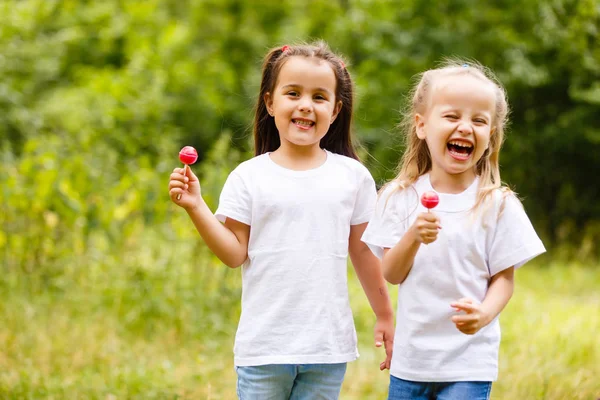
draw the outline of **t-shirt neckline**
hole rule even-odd
[[[424,191],[433,191],[437,193],[440,200],[438,206],[431,211],[450,212],[461,212],[470,210],[475,203],[479,182],[479,177],[477,176],[468,188],[459,193],[453,194],[437,192],[433,187],[430,180],[430,174],[427,174],[424,178]]]
[[[320,173],[331,161],[332,157],[332,153],[326,149],[322,149],[326,152],[326,158],[324,162],[317,167],[306,170],[293,170],[282,166],[273,161],[270,156],[271,152],[264,153],[268,164],[272,169],[277,171],[283,174],[294,177],[300,177],[311,176]]]

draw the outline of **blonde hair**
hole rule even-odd
[[[493,85],[496,96],[496,105],[491,127],[493,131],[488,147],[476,165],[476,173],[480,178],[476,202],[473,209],[478,209],[495,190],[500,189],[508,193],[512,193],[508,188],[502,185],[499,168],[499,154],[504,138],[504,134],[509,112],[506,91],[491,70],[472,60],[447,59],[437,68],[429,70],[419,75],[417,83],[413,88],[402,116],[400,127],[405,137],[406,147],[398,167],[398,175],[391,181],[397,183],[401,190],[409,187],[416,182],[419,177],[429,172],[432,166],[431,156],[425,140],[419,139],[417,135],[416,114],[425,114],[430,102],[432,89],[436,80],[443,77],[469,75],[480,79]]]

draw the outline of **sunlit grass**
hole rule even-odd
[[[517,291],[501,317],[503,334],[500,357],[500,377],[493,391],[493,399],[538,399],[559,400],[600,399],[600,269],[555,265],[548,269],[542,269],[526,267],[517,273]]]
[[[239,272],[217,264],[196,248],[194,260],[175,265],[172,258],[145,254],[129,255],[127,265],[102,262],[49,278],[40,273],[27,274],[11,272],[0,278],[0,289],[3,294],[0,306],[0,399],[235,399],[235,373],[233,367],[232,345],[239,314]],[[500,376],[493,388],[492,399],[595,399],[600,397],[600,337],[600,269],[564,265],[545,268],[528,265],[517,273],[517,290],[511,302],[502,315],[503,338],[500,356]],[[374,318],[358,282],[351,272],[350,289],[360,343],[360,360],[350,363],[342,391],[341,399],[381,399],[386,397],[389,373],[377,370],[384,352],[373,347],[372,330]]]

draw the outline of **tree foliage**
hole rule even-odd
[[[0,175],[0,248],[5,266],[25,268],[52,260],[84,255],[98,240],[118,246],[146,229],[168,223],[174,210],[165,192],[169,172],[178,164],[176,153],[185,144],[199,149],[207,196],[215,203],[226,172],[250,154],[252,110],[258,91],[261,59],[269,47],[321,38],[346,57],[357,88],[355,131],[363,147],[364,160],[380,184],[392,177],[403,147],[397,125],[400,109],[415,74],[429,68],[448,55],[473,58],[492,68],[507,87],[512,110],[510,130],[501,156],[502,178],[522,195],[526,207],[550,248],[565,243],[584,256],[598,255],[595,245],[600,239],[600,192],[596,177],[600,175],[600,49],[597,45],[600,25],[600,6],[596,0],[507,0],[483,3],[466,0],[425,1],[325,0],[262,2],[230,0],[108,0],[97,2],[70,0],[5,0],[0,3]]]

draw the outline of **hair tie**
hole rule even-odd
[[[464,68],[465,68],[469,67],[469,64],[467,63],[465,63],[461,66]]]
[[[288,45],[284,45],[281,50],[283,52],[285,52],[289,50],[290,48]]]
[[[344,62],[342,61],[344,60],[339,60],[340,64],[342,68],[342,69],[346,69],[346,66]]]

